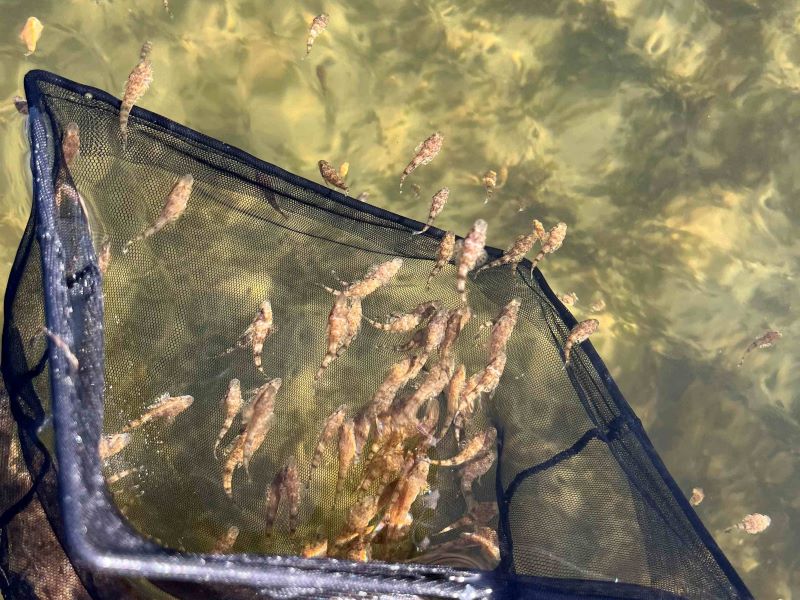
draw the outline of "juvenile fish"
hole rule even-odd
[[[775,342],[783,336],[779,331],[768,331],[757,338],[748,345],[737,366],[740,367],[742,366],[746,356],[752,351],[756,349],[761,349],[768,348],[774,345]]]
[[[371,406],[367,405],[359,412],[354,421],[354,431],[355,453],[354,461],[358,461],[371,432],[373,418],[371,416]]]
[[[263,373],[262,362],[263,347],[267,338],[274,330],[273,313],[270,300],[263,300],[259,306],[259,310],[250,325],[245,331],[237,343],[238,348],[249,345],[252,347],[254,364],[258,370]]]
[[[350,190],[343,178],[331,164],[324,160],[320,160],[318,163],[319,170],[321,175],[326,182],[327,183],[340,189],[346,192]]]
[[[514,298],[503,308],[498,316],[492,324],[488,345],[490,359],[495,357],[500,353],[506,351],[507,344],[518,320],[518,314],[521,303],[520,299]]]
[[[304,558],[319,558],[327,556],[328,544],[327,538],[322,538],[313,540],[304,546],[301,552],[301,556]]]
[[[479,453],[477,457],[463,465],[459,471],[461,482],[461,489],[463,497],[471,504],[472,499],[472,488],[474,481],[481,477],[490,470],[496,459],[496,453],[493,451],[489,451],[482,454]]]
[[[469,412],[471,413],[473,407],[476,399],[482,394],[486,394],[491,395],[498,385],[504,371],[507,360],[507,356],[504,352],[500,352],[492,357],[488,365],[470,378],[465,386],[463,394],[465,405],[470,407]]]
[[[141,416],[129,422],[121,431],[125,433],[159,418],[163,418],[170,422],[192,405],[194,398],[190,395],[171,397],[169,393],[165,393],[156,400],[156,402],[149,406]]]
[[[388,410],[394,400],[397,393],[410,379],[409,373],[412,367],[412,357],[405,357],[391,367],[385,378],[373,396],[369,405],[369,413],[373,418],[378,415],[382,414]]]
[[[39,39],[42,33],[44,26],[38,18],[32,16],[28,18],[19,35],[20,40],[24,43],[27,49],[25,56],[28,56],[34,53]]]
[[[532,262],[531,271],[531,278],[533,278],[533,272],[537,265],[546,255],[551,254],[558,250],[562,245],[566,235],[567,229],[567,224],[560,222],[550,230],[542,239],[540,251],[536,256]]]
[[[576,304],[579,300],[578,296],[573,292],[569,292],[571,293],[566,293],[559,297],[561,301],[565,306],[572,306]]]
[[[737,524],[725,530],[727,532],[736,529],[742,530],[749,534],[754,535],[762,532],[768,528],[771,523],[771,519],[769,516],[757,513],[747,515]]]
[[[110,434],[102,436],[99,443],[99,455],[101,460],[104,460],[122,451],[130,442],[132,438],[130,433],[123,432],[123,433]]]
[[[441,308],[441,303],[437,301],[431,301],[419,304],[414,310],[408,313],[396,314],[392,314],[386,322],[378,322],[368,318],[364,318],[369,324],[378,329],[391,332],[407,332],[412,330],[418,326],[421,322],[428,318],[437,310]]]
[[[98,265],[98,269],[102,275],[105,275],[111,262],[111,243],[110,239],[105,239],[99,249],[97,257]]]
[[[485,204],[488,203],[494,193],[494,191],[497,186],[497,173],[493,170],[488,170],[483,176],[483,182],[486,192]]]
[[[479,527],[473,532],[465,532],[461,534],[462,538],[479,546],[482,552],[489,558],[496,563],[500,561],[500,553],[499,549],[498,536],[495,530],[488,527]]]
[[[463,242],[463,246],[458,264],[457,281],[457,290],[461,296],[462,302],[466,302],[467,297],[466,292],[466,283],[467,275],[475,266],[481,254],[484,250],[488,224],[483,219],[477,219]]]
[[[46,327],[41,327],[34,336],[34,340],[42,335],[46,335],[54,346],[63,352],[68,363],[70,372],[73,373],[77,373],[79,369],[79,361],[69,346],[60,335],[56,334]]]
[[[580,344],[585,341],[599,329],[599,321],[596,319],[588,319],[577,324],[570,332],[567,338],[564,349],[564,357],[565,368],[570,365],[571,357],[571,350],[576,344]]]
[[[336,488],[336,495],[342,492],[347,475],[356,455],[356,444],[354,423],[352,419],[346,419],[343,423],[339,430],[338,453],[339,466]]]
[[[534,221],[534,230],[527,234],[519,235],[509,247],[505,251],[501,257],[490,262],[482,266],[476,271],[476,275],[485,270],[505,265],[511,264],[515,271],[517,266],[531,250],[536,242],[540,240],[540,235],[536,228],[538,221]]]
[[[309,54],[316,39],[327,27],[329,23],[329,14],[323,13],[313,18],[311,23],[307,40],[307,51],[306,56]]]
[[[438,436],[439,440],[445,435],[453,423],[460,405],[460,399],[466,380],[466,369],[464,364],[460,364],[456,369],[448,383],[446,394],[446,411],[445,418]]]
[[[416,235],[421,234],[428,230],[432,225],[437,216],[442,212],[449,198],[449,188],[445,187],[436,192],[432,199],[428,219],[422,230],[413,232],[412,235]]]
[[[397,274],[402,266],[403,262],[402,258],[396,258],[385,262],[373,265],[370,268],[362,279],[345,285],[344,289],[340,291],[324,286],[326,290],[336,296],[343,295],[349,297],[357,297],[362,299],[384,286]]]
[[[465,515],[456,521],[439,531],[437,535],[456,529],[463,527],[475,525],[481,525],[486,526],[493,519],[497,516],[499,512],[497,503],[493,501],[472,503],[471,507]]]
[[[23,98],[21,96],[15,95],[12,100],[13,103],[17,111],[21,114],[25,115],[29,114],[29,111],[27,101]]]
[[[339,431],[345,419],[346,405],[342,404],[326,419],[321,432],[312,458],[308,480],[309,484],[315,470],[319,467],[322,461],[325,451]]]
[[[440,356],[443,358],[450,356],[454,348],[459,335],[472,317],[472,312],[468,305],[463,305],[451,311],[448,318],[443,338],[439,348]]]
[[[266,534],[269,536],[276,520],[282,495],[283,495],[286,472],[286,468],[281,468],[276,474],[267,489],[266,494],[266,500],[265,523]]]
[[[235,470],[242,464],[245,438],[244,432],[241,432],[229,446],[226,462],[223,468],[222,477],[223,487],[227,496],[232,497],[232,480]]]
[[[141,48],[139,61],[129,75],[126,84],[121,103],[119,116],[120,128],[123,146],[124,147],[127,141],[127,130],[128,122],[131,110],[136,103],[140,100],[151,84],[153,80],[153,71],[149,56],[152,49],[152,43],[147,40]]]
[[[74,164],[80,153],[80,132],[77,124],[73,122],[69,122],[65,128],[62,138],[61,145],[63,162],[59,169],[56,180],[55,189],[55,203],[58,208],[61,204],[63,195],[66,195],[83,207],[85,213],[85,206],[77,191],[73,187],[69,181],[66,169]]]
[[[193,187],[194,179],[190,173],[179,178],[170,192],[160,215],[152,226],[148,228],[131,240],[126,243],[122,250],[123,254],[127,253],[133,244],[149,237],[160,231],[166,226],[178,220],[183,214],[185,210]]]
[[[469,440],[458,454],[450,459],[436,460],[430,460],[431,464],[443,467],[450,467],[464,464],[484,452],[491,450],[494,446],[496,440],[497,432],[495,428],[490,426],[485,431],[478,433]]]
[[[349,308],[346,315],[347,327],[347,333],[344,338],[341,345],[337,351],[337,357],[342,355],[349,347],[355,339],[360,331],[363,315],[361,297],[353,297],[349,299]]]
[[[400,481],[396,489],[394,497],[390,502],[384,520],[387,529],[386,533],[388,541],[397,540],[404,534],[411,522],[410,508],[421,492],[427,489],[427,480],[429,469],[431,463],[427,457],[420,455],[416,459],[411,469]]]
[[[234,545],[240,532],[239,528],[234,525],[229,527],[224,536],[219,539],[214,546],[211,552],[213,554],[224,554],[229,552]]]
[[[229,430],[236,415],[241,408],[243,403],[240,384],[239,380],[235,378],[230,380],[226,395],[223,399],[224,421],[221,429],[216,439],[213,449],[213,454],[216,459],[217,456],[217,449],[222,440]]]
[[[259,388],[254,399],[249,408],[249,418],[246,426],[242,460],[246,472],[249,477],[249,462],[253,455],[262,445],[271,426],[274,413],[275,398],[282,384],[282,378],[275,378]]]
[[[106,483],[109,487],[114,484],[120,480],[134,473],[142,470],[142,467],[132,467],[110,475],[106,479]]]
[[[351,298],[341,293],[336,299],[328,317],[326,333],[327,343],[327,350],[320,367],[315,375],[315,380],[319,380],[330,365],[340,354],[340,350],[343,346],[349,334],[352,307]]]
[[[430,399],[439,395],[449,383],[451,374],[448,368],[450,366],[439,362],[433,367],[417,389],[407,400],[394,411],[395,416],[394,421],[401,425],[411,422],[415,422],[416,415],[422,405]]]
[[[419,167],[429,164],[438,154],[442,147],[444,138],[439,132],[435,132],[415,148],[415,155],[403,171],[400,181],[400,193],[402,193],[403,184],[407,176]]]
[[[433,279],[444,267],[452,258],[455,246],[455,234],[451,231],[447,231],[443,237],[438,248],[434,265],[427,281],[426,289],[430,287],[430,284]]]
[[[283,482],[283,495],[288,503],[289,523],[289,531],[293,534],[296,530],[300,507],[300,499],[301,487],[299,473],[294,456],[288,459],[287,465],[284,467],[285,471]]]

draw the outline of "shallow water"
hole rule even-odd
[[[576,317],[586,318],[591,303],[602,298],[601,331],[592,339],[686,495],[695,485],[705,488],[706,498],[697,511],[757,598],[790,598],[800,596],[800,468],[800,403],[790,347],[798,326],[792,318],[800,249],[793,233],[800,219],[795,200],[800,184],[794,150],[800,131],[800,7],[791,2],[568,2],[386,2],[313,3],[169,1],[169,13],[158,0],[134,3],[78,1],[7,4],[0,28],[0,233],[0,279],[5,279],[29,210],[30,192],[24,122],[9,104],[27,70],[39,67],[118,94],[145,38],[154,42],[155,83],[140,105],[317,181],[316,160],[349,161],[352,192],[369,191],[371,203],[422,220],[430,197],[442,184],[451,187],[451,201],[436,224],[463,233],[477,216],[490,220],[489,243],[503,247],[536,217],[549,224],[562,219],[571,226],[565,246],[541,267],[555,291],[577,293]],[[397,191],[399,175],[416,145],[437,128],[446,136],[441,156],[411,176],[401,197]],[[772,527],[756,537],[722,532],[750,511],[771,515]],[[46,25],[36,53],[26,58],[16,35],[30,14]],[[308,60],[302,60],[308,22],[323,9],[331,14],[331,26],[318,39]],[[774,348],[751,353],[740,370],[736,364],[747,344],[770,327],[785,334]],[[508,179],[486,206],[480,177],[488,168],[508,170]],[[411,193],[412,182],[423,188],[420,200]]]

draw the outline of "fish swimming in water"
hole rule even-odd
[[[240,382],[237,378],[230,380],[226,394],[223,399],[224,421],[221,429],[216,439],[213,449],[213,454],[216,459],[217,456],[217,449],[222,440],[230,428],[236,415],[241,408],[243,403]]]
[[[339,431],[346,417],[346,405],[342,404],[326,419],[319,437],[317,443],[311,462],[307,485],[310,481],[314,472],[321,465],[325,451]]]
[[[408,531],[412,519],[410,510],[411,506],[420,494],[427,489],[427,479],[431,462],[425,455],[419,455],[408,472],[400,480],[391,499],[383,521],[386,526],[386,540],[391,541],[397,540]]]
[[[101,460],[104,460],[122,451],[130,442],[132,438],[131,434],[126,432],[121,433],[109,434],[101,437],[99,445],[99,455]]]
[[[779,331],[768,331],[757,338],[747,346],[737,366],[741,367],[747,355],[752,351],[756,349],[761,349],[768,348],[774,345],[775,342],[783,336]]]
[[[284,491],[285,485],[286,470],[284,466],[277,472],[267,489],[266,496],[265,529],[267,535],[270,535],[273,526],[276,521],[281,499]]]
[[[330,163],[324,160],[320,160],[318,163],[319,171],[325,182],[342,190],[345,192],[349,192],[349,188],[343,178]]]
[[[168,392],[161,395],[152,405],[148,406],[145,412],[139,417],[131,421],[122,429],[122,433],[128,432],[159,418],[163,418],[170,422],[192,405],[194,399],[191,395],[187,395],[171,397]]]
[[[27,101],[20,96],[16,95],[11,99],[17,111],[21,114],[25,115],[29,114],[29,111]]]
[[[510,246],[505,251],[501,257],[490,262],[479,268],[476,272],[476,276],[483,271],[489,269],[509,264],[513,266],[512,274],[516,269],[518,264],[524,259],[526,255],[533,247],[536,242],[540,240],[540,234],[535,227],[538,222],[534,220],[534,230],[530,233],[518,236]]]
[[[443,237],[437,250],[437,254],[434,265],[428,278],[426,288],[428,289],[432,280],[444,267],[452,258],[455,247],[455,233],[451,231],[447,231]]]
[[[365,317],[365,320],[374,327],[381,330],[398,333],[411,331],[415,328],[423,321],[430,317],[435,311],[440,309],[441,305],[440,301],[429,301],[420,304],[409,313],[394,313],[388,318],[386,322],[378,322]]]
[[[564,348],[564,367],[567,368],[571,363],[571,351],[574,345],[582,343],[598,330],[600,322],[596,319],[587,319],[574,326],[568,335]]]
[[[260,387],[256,392],[255,398],[248,407],[248,417],[244,433],[245,438],[242,457],[242,463],[249,477],[249,462],[253,455],[263,443],[270,428],[274,414],[275,398],[282,384],[282,378],[275,378]]]
[[[483,177],[483,183],[486,190],[486,197],[484,203],[488,203],[492,196],[497,185],[497,173],[493,170],[488,170]]]
[[[409,175],[419,167],[429,164],[438,154],[442,147],[444,138],[441,133],[435,132],[415,148],[415,155],[403,171],[400,180],[400,193],[402,193],[403,184],[408,175]]]
[[[152,49],[152,43],[148,41],[143,44],[140,53],[140,59],[129,75],[126,84],[121,103],[119,115],[120,128],[123,147],[124,148],[127,142],[129,116],[133,107],[141,98],[148,89],[153,80],[153,71],[151,62],[149,56]]]
[[[325,536],[320,538],[313,540],[304,546],[301,552],[301,556],[304,558],[319,558],[327,556],[328,544],[328,540]]]
[[[531,269],[531,277],[532,279],[534,270],[538,264],[546,255],[551,254],[558,250],[562,245],[566,235],[567,229],[567,224],[560,222],[550,230],[546,235],[542,235],[541,240],[542,242],[540,251],[532,262]]]
[[[466,283],[467,275],[475,266],[485,247],[486,235],[488,226],[487,222],[482,219],[477,219],[473,225],[470,231],[464,240],[460,257],[458,262],[457,285],[457,290],[461,296],[462,302],[466,302]]]
[[[42,23],[38,18],[32,16],[28,18],[19,35],[20,40],[24,43],[27,49],[25,56],[28,56],[34,53],[39,39],[40,39],[44,27]]]
[[[449,198],[450,189],[446,187],[442,187],[432,198],[428,219],[422,230],[413,232],[412,235],[418,235],[423,233],[429,229],[438,215],[442,212]]]
[[[495,357],[501,352],[505,352],[508,341],[517,323],[519,308],[522,301],[518,298],[512,298],[503,308],[495,320],[483,324],[479,329],[480,331],[486,327],[491,326],[490,338],[488,343],[490,360]]]
[[[172,188],[165,203],[160,215],[154,224],[126,243],[122,250],[123,254],[127,253],[133,244],[149,237],[160,231],[166,226],[176,221],[182,216],[186,209],[188,201],[192,191],[194,179],[190,173],[179,178]]]
[[[323,13],[313,18],[311,23],[307,40],[307,48],[306,57],[309,54],[317,37],[326,29],[329,23],[329,14]]]

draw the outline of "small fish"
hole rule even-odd
[[[408,313],[392,314],[386,322],[378,322],[368,318],[364,318],[369,324],[378,329],[391,332],[407,332],[412,330],[418,326],[421,322],[427,319],[437,310],[441,309],[441,303],[437,301],[430,301],[419,304],[415,309]]]
[[[221,429],[216,439],[213,449],[213,454],[216,459],[217,456],[217,449],[222,440],[230,428],[236,415],[241,408],[243,403],[240,382],[237,378],[230,380],[226,394],[223,399],[224,421]]]
[[[419,433],[423,434],[424,442],[433,447],[438,441],[433,434],[439,424],[440,414],[440,406],[438,398],[430,398],[424,406],[424,411],[423,416],[417,428]],[[417,448],[421,448],[423,444],[419,444]]]
[[[34,53],[36,49],[37,43],[41,36],[44,27],[40,20],[35,17],[29,17],[19,34],[19,38],[25,45],[27,49],[25,56],[28,56]]]
[[[486,192],[485,204],[488,203],[494,193],[494,191],[497,186],[497,173],[493,170],[488,170],[483,176],[482,180],[485,188]]]
[[[78,125],[74,122],[70,122],[66,125],[62,140],[62,148],[63,158],[66,166],[71,167],[80,154],[80,134]]]
[[[371,406],[367,405],[359,412],[354,421],[355,461],[359,461],[364,446],[370,435],[371,431],[373,418],[371,416]]]
[[[538,264],[546,255],[551,254],[558,250],[562,245],[566,235],[567,229],[567,224],[560,222],[550,230],[542,240],[541,249],[532,262],[531,269],[531,278],[532,280],[534,270]]]
[[[98,269],[102,275],[105,275],[111,262],[111,243],[110,239],[105,239],[99,249],[97,257],[98,265]]]
[[[540,238],[535,226],[538,221],[534,221],[534,230],[530,233],[518,236],[510,246],[505,251],[501,257],[490,262],[484,265],[477,270],[476,275],[485,270],[509,264],[513,267],[512,273],[516,270],[518,264],[522,261],[533,246]]]
[[[431,463],[427,457],[420,455],[416,459],[411,468],[400,481],[390,502],[383,521],[387,529],[386,534],[389,541],[398,540],[407,529],[410,521],[410,508],[421,492],[427,489],[427,479]]]
[[[254,364],[257,369],[263,373],[262,360],[263,347],[267,338],[274,330],[273,313],[270,300],[265,300],[260,303],[258,314],[254,317],[252,322],[239,341],[239,345],[251,345],[252,347]]]
[[[191,395],[187,395],[171,397],[168,393],[164,393],[152,405],[148,406],[145,412],[139,417],[129,422],[121,431],[125,433],[159,418],[164,418],[169,422],[173,420],[180,414],[192,405],[194,399]]]
[[[442,147],[444,138],[441,133],[435,132],[415,148],[415,155],[403,171],[400,181],[400,193],[402,193],[403,184],[407,176],[409,175],[419,167],[429,164],[438,154]]]
[[[301,556],[304,558],[321,558],[327,556],[328,544],[328,539],[324,537],[321,537],[306,544],[301,551]]]
[[[497,532],[493,529],[486,527],[479,527],[473,532],[465,532],[461,534],[462,538],[479,546],[481,550],[485,555],[496,563],[500,561],[500,555],[498,537]]]
[[[152,49],[152,43],[148,41],[143,44],[140,53],[140,59],[129,75],[127,79],[121,103],[119,115],[120,128],[123,146],[124,147],[127,141],[127,129],[130,113],[133,107],[141,98],[148,89],[153,80],[153,70],[149,55]]]
[[[42,335],[46,335],[54,346],[63,352],[68,363],[70,372],[74,374],[78,372],[80,364],[77,358],[69,346],[60,335],[56,334],[46,327],[41,327],[36,335],[34,335],[34,339]]]
[[[403,264],[402,258],[396,258],[385,262],[372,265],[362,279],[345,285],[344,289],[340,291],[324,286],[325,289],[336,296],[342,295],[350,297],[358,297],[362,299],[384,286],[398,273]]]
[[[346,192],[348,192],[349,188],[343,179],[331,164],[324,160],[320,160],[318,163],[320,173],[325,182]]]
[[[193,187],[194,179],[190,173],[179,178],[171,190],[159,217],[153,225],[126,243],[122,250],[123,254],[127,253],[133,244],[149,237],[160,231],[166,226],[178,220],[183,214],[186,209],[189,198]]]
[[[283,487],[283,494],[288,504],[289,522],[289,530],[291,534],[295,533],[300,509],[300,499],[301,487],[299,473],[294,456],[288,459],[287,464],[284,468]]]
[[[442,428],[438,434],[439,440],[446,434],[453,422],[459,407],[459,401],[465,384],[466,376],[466,369],[464,364],[460,364],[456,369],[448,384],[446,395],[446,412],[444,421],[442,424]]]
[[[493,450],[482,454],[479,453],[477,457],[463,465],[459,471],[461,482],[461,489],[463,497],[467,500],[468,504],[472,502],[472,487],[474,482],[490,470],[495,461],[497,456]]]
[[[229,552],[234,545],[240,532],[239,528],[233,524],[228,529],[223,537],[218,540],[211,551],[212,554],[224,554]]]
[[[571,356],[571,351],[574,345],[582,343],[598,330],[600,322],[596,319],[588,319],[577,324],[570,332],[566,340],[564,350],[565,360],[565,368],[570,365]]]
[[[418,199],[421,197],[421,193],[422,189],[420,185],[419,185],[415,183],[411,186],[414,199]]]
[[[448,318],[443,338],[439,350],[440,356],[443,358],[450,356],[454,348],[459,335],[466,326],[472,316],[472,312],[468,305],[463,305],[451,311]]]
[[[128,433],[122,433],[110,434],[102,436],[99,443],[99,455],[101,460],[104,460],[120,452],[130,443],[132,436]]]
[[[107,486],[111,486],[120,480],[134,473],[142,470],[142,467],[132,467],[134,468],[125,469],[119,472],[110,475],[106,478],[106,482]]]
[[[235,469],[242,464],[243,455],[245,440],[245,435],[242,431],[233,442],[229,446],[226,462],[223,468],[222,476],[223,486],[226,494],[232,498],[232,480]]]
[[[249,461],[263,443],[270,428],[274,414],[275,398],[282,384],[282,378],[276,378],[261,386],[257,391],[256,395],[249,408],[249,417],[244,434],[245,438],[242,461],[245,471],[249,475]]]
[[[592,303],[589,308],[591,312],[595,313],[598,312],[602,312],[606,307],[606,302],[601,298]]]
[[[734,529],[742,530],[749,534],[754,535],[762,532],[768,528],[771,523],[771,519],[769,516],[757,513],[747,515],[737,524],[725,530],[727,532],[731,531]]]
[[[500,353],[506,351],[507,344],[518,320],[518,314],[521,303],[520,299],[514,298],[503,308],[498,316],[493,323],[490,334],[489,345],[489,353],[490,359],[494,358]]]
[[[415,422],[416,415],[420,408],[429,400],[438,396],[445,388],[448,384],[451,376],[449,365],[439,362],[430,370],[425,378],[420,385],[408,399],[393,410],[395,423],[401,425]]]
[[[737,366],[741,367],[747,355],[752,351],[756,349],[761,349],[768,348],[774,345],[775,342],[783,336],[779,331],[768,331],[757,338],[747,346]]]
[[[481,394],[486,394],[491,396],[499,383],[505,368],[507,357],[506,352],[499,352],[489,360],[490,361],[485,368],[474,375],[467,381],[464,391],[462,394],[466,406],[472,407]]]
[[[393,480],[402,469],[406,461],[402,443],[404,437],[403,433],[393,429],[385,438],[384,442],[373,449],[373,455],[370,461],[365,466],[363,478],[357,490],[364,491],[369,489],[376,480],[381,484],[386,484]]]
[[[327,27],[329,23],[329,14],[323,13],[313,18],[311,23],[307,40],[307,51],[306,56],[309,54],[316,39]]]
[[[349,172],[350,167],[350,163],[346,161],[339,166],[338,171],[337,171],[339,176],[342,180],[346,179],[347,176]]]
[[[569,292],[571,293],[566,293],[560,296],[561,302],[566,306],[573,306],[578,302],[579,298],[574,292]]]
[[[466,302],[467,297],[466,292],[466,283],[467,275],[475,266],[479,257],[484,250],[488,224],[482,219],[478,219],[473,226],[463,242],[463,247],[458,262],[457,285],[457,290],[461,296],[462,302]]]
[[[437,535],[456,529],[463,527],[477,525],[486,525],[499,514],[497,502],[493,501],[486,502],[476,502],[472,504],[468,512],[462,517],[439,531]]]
[[[362,202],[366,202],[370,196],[369,192],[366,192],[366,191],[359,194],[356,199]]]
[[[450,459],[436,460],[430,460],[431,464],[443,467],[450,467],[463,464],[471,460],[484,452],[492,450],[496,440],[497,432],[495,428],[490,426],[484,431],[478,433],[469,440],[458,454]]]
[[[342,355],[350,346],[357,336],[360,330],[363,317],[362,308],[362,302],[360,297],[351,297],[349,300],[349,308],[346,316],[347,326],[347,333],[340,347],[337,351],[337,357]]]
[[[267,535],[269,536],[276,520],[285,485],[286,470],[284,466],[277,472],[267,489],[266,495],[265,527]]]
[[[437,216],[442,212],[449,198],[449,188],[443,186],[432,198],[428,219],[422,230],[413,232],[412,235],[416,235],[421,234],[428,230],[432,225]]]
[[[702,488],[693,488],[691,497],[689,501],[692,506],[697,506],[703,502],[705,496]]]
[[[336,299],[328,317],[326,334],[327,342],[327,350],[320,367],[315,375],[315,380],[319,380],[330,365],[340,354],[340,350],[345,342],[350,330],[350,322],[348,318],[351,312],[351,298],[341,294]]]
[[[356,536],[361,535],[369,528],[370,522],[374,519],[378,512],[381,505],[379,496],[367,496],[361,499],[349,509],[345,524],[342,533],[336,540],[337,544],[346,543]]]
[[[434,265],[427,281],[426,289],[428,289],[432,280],[444,267],[452,258],[455,246],[455,234],[451,231],[447,231],[443,237],[437,251],[437,254]]]
[[[337,497],[342,491],[348,473],[356,455],[356,444],[354,424],[353,419],[345,419],[339,431],[338,450],[339,467],[336,488]]]
[[[394,400],[397,393],[410,379],[409,373],[412,366],[412,361],[411,357],[405,357],[390,368],[385,378],[373,396],[369,405],[370,415],[374,416],[382,414],[388,410]]]
[[[17,111],[21,114],[25,115],[29,114],[29,111],[27,101],[20,96],[16,95],[11,99]]]
[[[307,486],[315,470],[319,467],[322,462],[323,456],[327,448],[338,433],[345,419],[347,405],[342,404],[326,419],[319,437],[317,443],[311,462]]]

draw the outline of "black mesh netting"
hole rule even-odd
[[[290,534],[283,506],[270,536],[265,530],[265,492],[274,475],[293,456],[304,481],[323,420],[343,403],[354,416],[365,405],[401,353],[391,347],[407,338],[367,327],[316,384],[313,376],[324,355],[326,320],[334,298],[321,286],[360,278],[372,264],[403,257],[402,270],[389,284],[362,301],[365,317],[381,318],[434,298],[450,309],[459,305],[453,264],[424,289],[442,231],[410,236],[419,224],[340,195],[156,115],[135,108],[124,147],[119,132],[118,99],[41,71],[26,76],[35,206],[12,272],[5,303],[3,374],[23,458],[3,495],[2,591],[9,597],[47,597],[30,544],[66,548],[75,572],[55,547],[62,580],[81,594],[118,599],[126,594],[168,594],[182,598],[420,596],[438,597],[746,598],[750,595],[677,488],[600,360],[587,342],[577,349],[571,369],[563,369],[563,344],[574,321],[537,271],[532,281],[524,262],[512,279],[507,267],[485,272],[467,282],[473,318],[461,334],[456,357],[473,374],[486,364],[486,347],[474,341],[479,326],[514,297],[522,299],[519,320],[507,348],[507,366],[495,394],[466,423],[467,438],[492,425],[497,429],[497,461],[473,486],[474,502],[498,502],[499,515],[487,523],[497,531],[500,561],[462,534],[469,529],[440,531],[467,511],[456,468],[430,467],[429,487],[410,508],[413,520],[405,537],[394,544],[374,542],[371,560],[303,559],[297,556],[307,541],[335,535],[358,496],[356,490],[367,456],[352,469],[341,494],[334,494],[337,472],[335,443],[302,493],[298,529]],[[243,391],[260,387],[268,378],[283,378],[263,448],[252,456],[249,479],[242,468],[234,476],[231,498],[221,484],[222,459],[211,452],[223,419],[220,401],[231,378],[240,378]],[[102,433],[117,432],[163,393],[194,396],[194,404],[171,421],[159,419],[133,430],[130,445],[102,462],[96,447]],[[177,177],[190,173],[195,179],[188,207],[180,220],[121,253],[125,242],[154,221]],[[274,310],[275,331],[264,346],[264,375],[255,368],[248,348],[227,352],[268,297]],[[60,142],[70,121],[79,127],[80,155],[66,170]],[[46,529],[33,543],[13,531],[35,501],[38,527]],[[72,370],[67,354],[36,332],[43,323],[72,349],[80,364]],[[110,239],[112,262],[101,278],[95,249]],[[459,452],[451,433],[432,450],[432,457],[449,457]],[[234,525],[240,532],[229,552],[213,554],[213,549]],[[56,207],[54,189],[65,182],[78,191],[86,209],[71,194]]]

